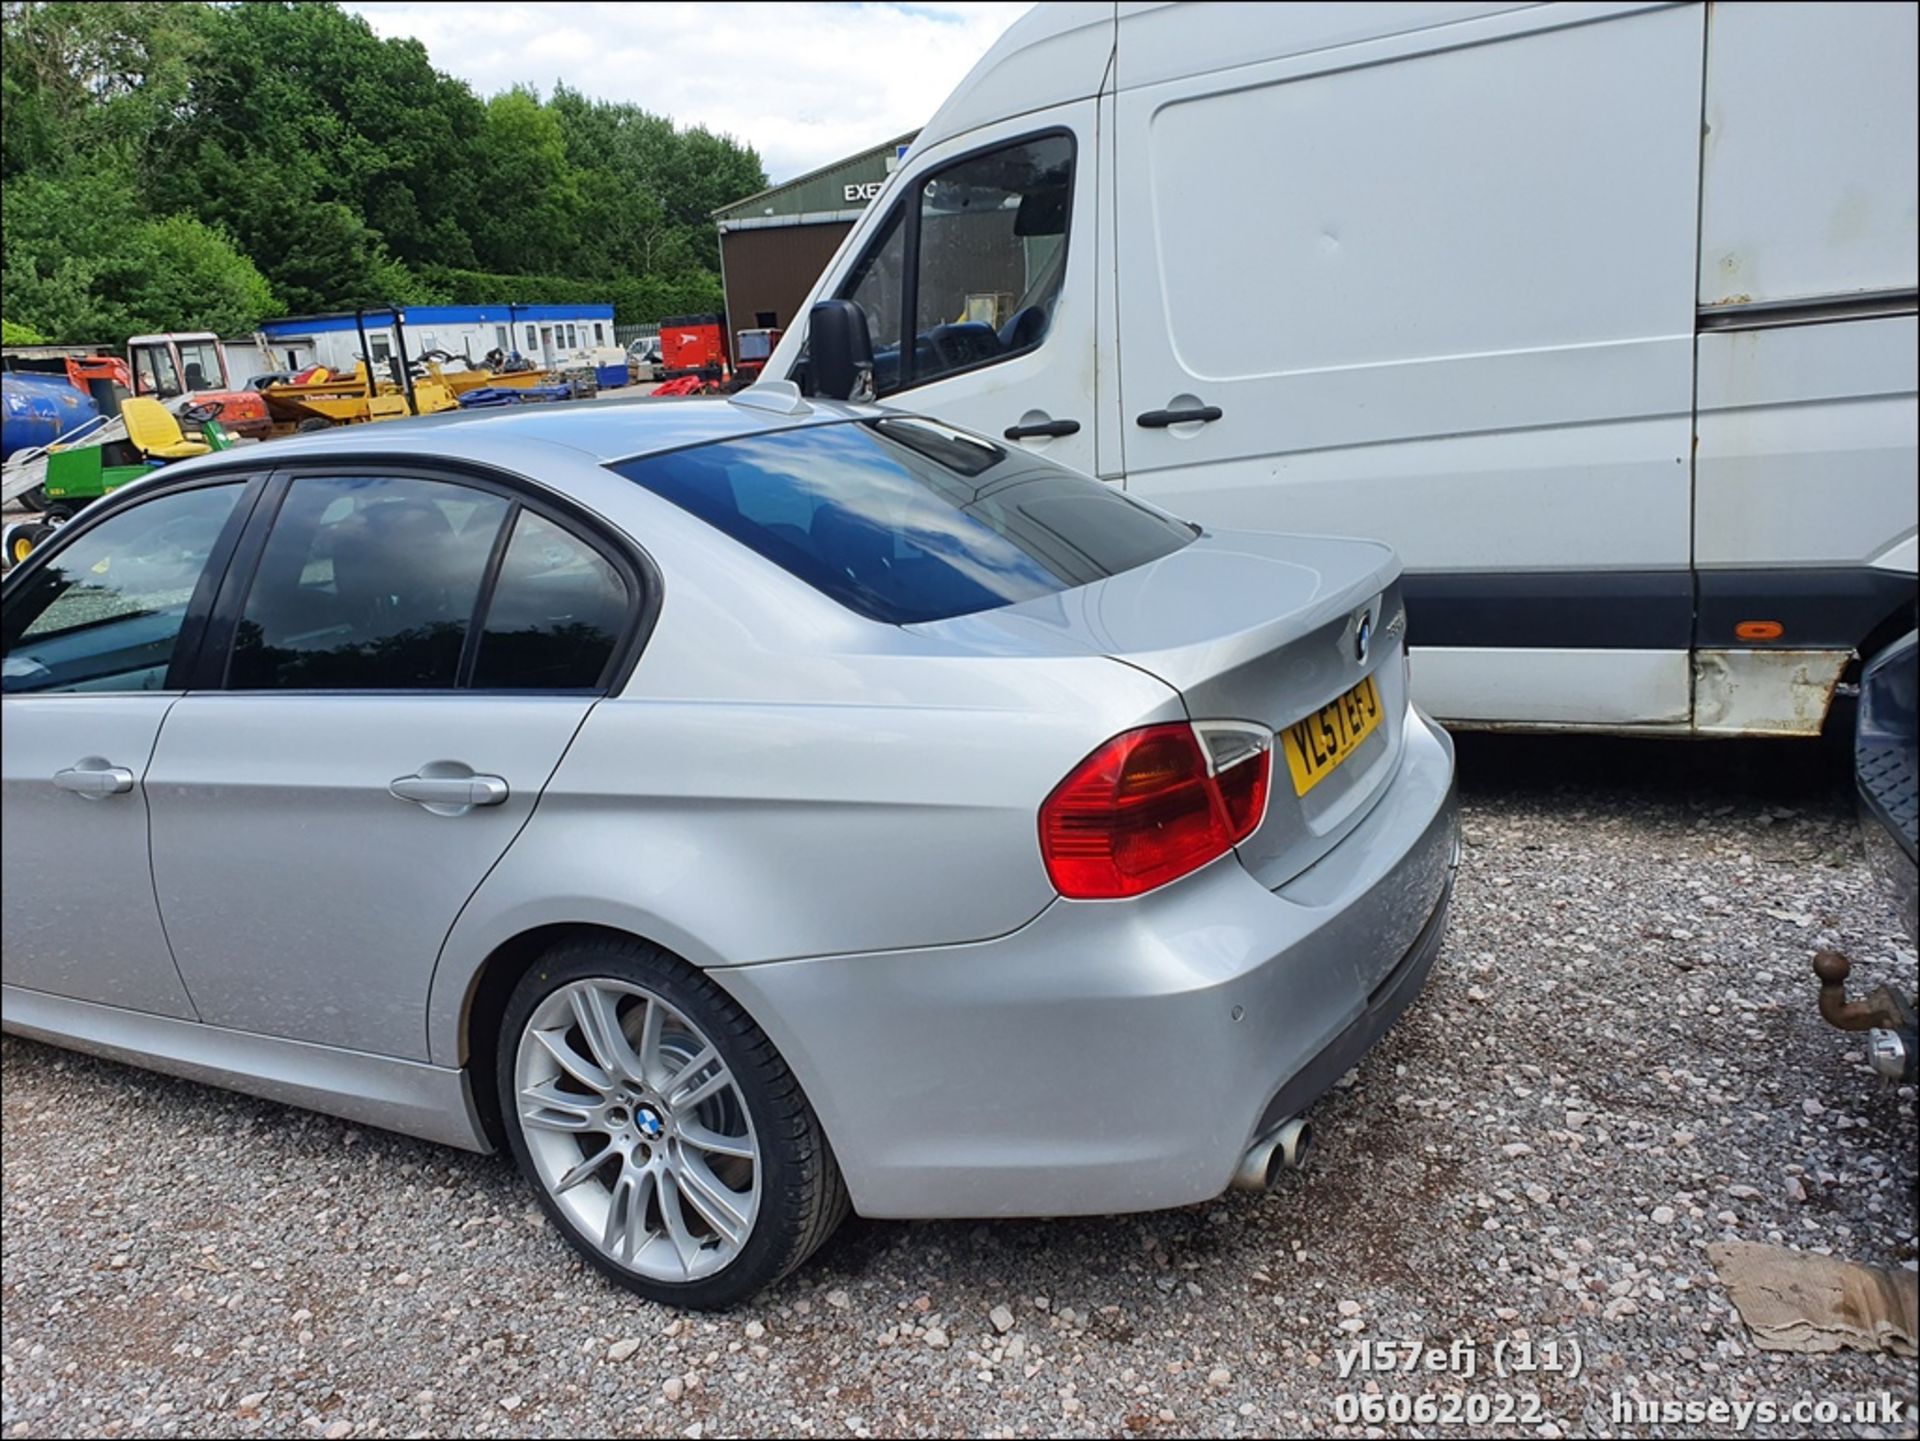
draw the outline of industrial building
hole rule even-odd
[[[477,362],[492,350],[520,354],[544,368],[558,365],[598,348],[615,345],[612,303],[423,305],[400,308],[407,353],[415,358],[429,350],[441,350]],[[359,358],[360,342],[355,312],[328,313],[263,321],[257,332],[258,371],[298,370],[316,364],[345,369]],[[383,308],[364,313],[368,347],[377,362],[396,352],[392,312]],[[241,369],[246,362],[236,355],[233,368]]]
[[[792,325],[821,271],[894,170],[917,132],[910,132],[861,153],[734,202],[713,212],[718,228],[725,301],[730,340],[747,329],[784,329]]]

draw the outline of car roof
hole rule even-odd
[[[817,400],[799,401],[773,408],[710,397],[656,400],[638,397],[618,400],[521,405],[346,426],[274,440],[268,446],[274,459],[394,450],[486,460],[503,446],[534,445],[565,446],[599,462],[634,458],[710,442],[742,438],[775,431],[875,417],[888,413],[880,408]]]

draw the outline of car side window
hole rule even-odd
[[[293,479],[273,524],[241,613],[226,679],[233,689],[403,690],[453,688],[493,548],[511,503],[495,493],[451,482],[406,477],[312,476]]]
[[[156,495],[94,525],[55,553],[7,599],[4,617],[3,693],[152,691],[163,689],[190,602],[245,485],[239,481]]]
[[[575,689],[597,687],[619,643],[629,609],[628,589],[617,570],[594,548],[538,514],[520,510],[490,599],[471,684],[481,689]]]

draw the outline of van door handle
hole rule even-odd
[[[1031,424],[1010,426],[1002,433],[1005,439],[1012,441],[1036,437],[1062,437],[1077,434],[1081,428],[1079,421],[1064,419]]]
[[[1142,413],[1135,420],[1141,428],[1166,428],[1176,424],[1214,421],[1222,418],[1223,413],[1220,407],[1211,405],[1176,410],[1154,410]]]
[[[130,792],[134,785],[134,775],[128,768],[111,766],[77,767],[62,769],[53,776],[53,783],[58,787],[91,800]]]
[[[502,777],[483,775],[449,776],[427,776],[418,774],[395,779],[387,788],[395,798],[433,807],[461,808],[499,805],[508,799],[511,789]]]

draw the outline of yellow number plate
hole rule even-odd
[[[1333,772],[1379,724],[1383,713],[1374,679],[1370,676],[1321,710],[1288,726],[1281,735],[1296,794],[1304,795]]]

